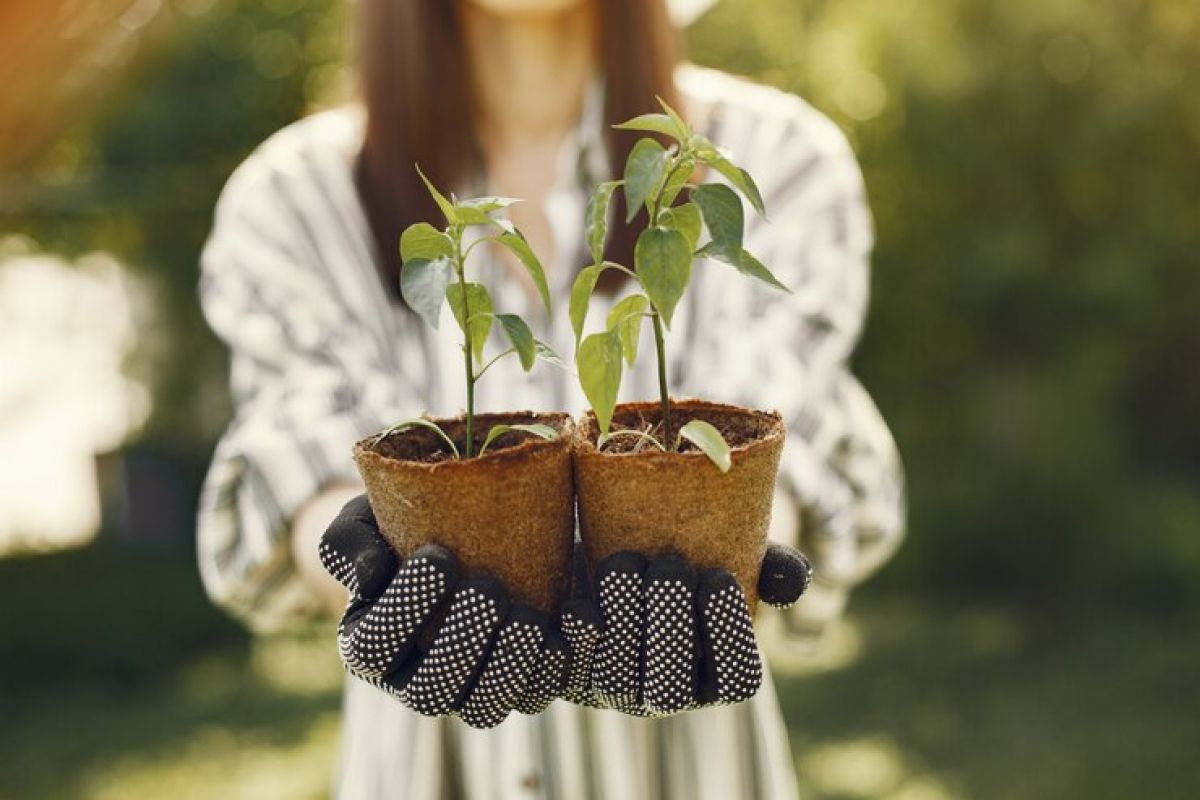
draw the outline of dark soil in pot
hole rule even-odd
[[[573,423],[568,414],[519,412],[500,414],[478,414],[475,418],[475,453],[492,425],[544,423],[560,432],[556,439],[546,440],[531,434],[511,431],[494,440],[483,457],[456,460],[446,443],[432,431],[418,426],[389,436],[376,444],[374,436],[356,443],[353,454],[382,532],[399,554],[406,555],[428,542],[448,547],[459,559],[466,575],[490,574],[504,581],[517,599],[551,614],[556,614],[567,590],[574,530],[574,497],[571,450]],[[430,418],[463,449],[466,420],[459,418]]]
[[[665,453],[630,436],[617,437],[597,451],[598,428],[593,414],[586,415],[576,431],[574,453],[577,496],[581,533],[591,564],[616,551],[633,550],[652,556],[676,551],[697,568],[720,567],[733,572],[744,590],[753,613],[757,605],[757,581],[765,549],[776,476],[786,430],[778,414],[695,400],[671,401],[673,430],[698,417],[717,427],[731,447],[732,468],[724,474],[701,452],[689,444],[679,451]],[[658,402],[619,404],[614,413],[612,429],[655,430],[662,418]]]

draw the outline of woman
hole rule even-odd
[[[674,37],[662,0],[360,0],[362,108],[337,109],[302,120],[272,137],[236,171],[222,197],[203,260],[201,296],[206,316],[233,353],[231,384],[238,413],[215,453],[202,502],[198,543],[205,582],[214,599],[260,629],[344,605],[346,595],[318,564],[316,544],[340,506],[362,490],[349,457],[353,440],[428,409],[444,414],[466,405],[452,325],[431,332],[398,298],[396,243],[405,224],[438,218],[411,167],[418,162],[438,185],[455,187],[460,196],[486,193],[526,198],[511,214],[545,264],[560,309],[583,257],[582,213],[590,188],[619,169],[632,142],[609,125],[654,108],[655,94],[667,98],[712,140],[733,150],[762,188],[772,223],[751,222],[745,242],[795,293],[771,293],[718,264],[700,264],[673,326],[671,392],[782,410],[789,425],[771,536],[801,544],[816,564],[817,582],[789,617],[792,630],[813,636],[842,609],[848,590],[886,560],[900,539],[903,511],[900,465],[889,433],[846,365],[865,309],[871,228],[855,158],[835,126],[796,97],[675,62]],[[347,682],[339,790],[341,797],[790,798],[796,790],[785,732],[770,680],[750,702],[650,721],[558,702],[536,717],[514,716],[497,730],[474,731],[452,720],[419,717],[360,681]],[[580,409],[585,404],[572,375],[540,368],[527,378],[509,358],[479,387],[478,409]],[[521,313],[561,353],[573,349],[566,313],[546,320],[518,265],[490,252],[482,272],[499,304]],[[622,385],[625,398],[654,397],[657,389],[651,360],[645,358]],[[622,229],[607,244],[613,259],[630,264],[631,229]]]

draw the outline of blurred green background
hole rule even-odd
[[[1200,7],[1192,0],[723,0],[688,31],[689,57],[799,93],[839,122],[860,154],[878,230],[871,315],[854,365],[898,438],[910,481],[910,536],[892,565],[856,594],[849,617],[814,660],[773,647],[802,785],[810,796],[916,798],[1200,797],[1200,697],[1195,690],[1200,640],[1200,292]],[[0,558],[0,705],[0,797],[322,797],[335,756],[340,675],[326,630],[255,642],[204,601],[189,550],[195,491],[228,411],[224,353],[201,320],[195,300],[197,257],[223,180],[256,143],[297,116],[346,97],[348,5],[339,0],[180,0],[151,6],[100,80],[69,99],[60,118],[0,173],[0,256],[38,252],[74,259],[96,250],[111,253],[142,281],[150,310],[128,368],[150,387],[150,417],[134,440],[107,458],[120,464],[122,515],[108,514],[97,542],[67,551]]]

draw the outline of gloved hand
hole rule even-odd
[[[566,698],[580,704],[615,709],[638,716],[664,716],[709,705],[741,702],[751,697],[762,684],[762,665],[744,592],[731,573],[716,568],[696,572],[678,555],[649,560],[637,553],[618,552],[597,563],[593,590],[588,587],[586,563],[577,551],[574,594],[564,608],[561,625],[571,656]],[[779,607],[791,606],[807,588],[813,570],[805,557],[793,548],[770,544],[764,558],[758,585],[761,601]]]
[[[343,663],[352,674],[387,691],[418,713],[431,716],[456,714],[472,727],[489,728],[501,723],[513,708],[527,714],[538,713],[565,690],[568,650],[544,613],[512,600],[503,584],[491,577],[462,578],[452,553],[433,544],[417,549],[402,563],[381,535],[365,494],[349,502],[331,523],[320,543],[320,559],[326,570],[349,590],[350,601],[338,628],[338,646]]]

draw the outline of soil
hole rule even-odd
[[[749,445],[771,434],[776,429],[773,418],[761,415],[752,415],[730,407],[712,406],[691,407],[673,402],[671,408],[672,435],[663,441],[661,406],[657,404],[626,410],[618,409],[614,415],[609,432],[629,430],[647,433],[665,444],[673,443],[680,428],[695,419],[702,419],[715,427],[732,449]],[[607,454],[620,454],[641,452],[655,446],[642,437],[628,436],[617,436],[605,442],[601,450]],[[593,416],[583,421],[584,435],[594,442],[598,439],[599,432]],[[700,449],[686,439],[681,442],[677,452],[695,452]]]
[[[419,463],[433,464],[456,459],[446,442],[433,431],[418,425],[385,437],[374,446],[374,451],[388,458]],[[532,412],[516,412],[508,414],[476,415],[472,461],[476,457],[491,428],[498,424],[545,424],[561,432],[563,415]],[[520,431],[508,431],[489,443],[486,456],[542,437]],[[464,418],[457,418],[449,420],[438,420],[439,426],[454,442],[460,453],[465,452],[466,431]]]

